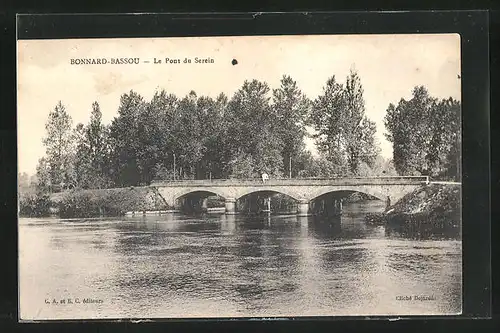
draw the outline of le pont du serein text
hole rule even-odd
[[[153,58],[153,60],[145,59],[147,60],[142,60],[138,57],[131,58],[70,58],[70,65],[90,65],[113,64],[120,64],[118,65],[131,64],[149,63],[158,64],[182,64],[180,63],[188,64],[192,63],[199,64],[206,64],[215,63],[214,58],[201,58],[197,57],[180,59],[182,58]]]

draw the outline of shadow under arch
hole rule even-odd
[[[338,187],[331,188],[329,187],[322,189],[314,194],[310,199],[310,202],[314,201],[321,197],[328,195],[333,195],[337,197],[347,197],[355,193],[359,193],[383,201],[387,199],[387,196],[383,192],[367,188],[359,189],[352,188],[348,187],[344,188],[336,186]]]
[[[174,202],[176,207],[186,212],[204,212],[208,210],[209,206],[213,206],[222,207],[224,206],[225,197],[218,191],[213,191],[206,189],[192,189],[183,191],[179,194],[176,194]],[[208,198],[213,197],[210,204],[208,202]]]
[[[333,217],[342,215],[343,209],[343,205],[346,203],[351,203],[362,202],[366,200],[374,200],[378,201],[382,200],[378,197],[368,193],[350,189],[348,190],[339,190],[338,188],[330,191],[322,191],[322,193],[312,198],[309,202],[309,210],[312,215]]]
[[[296,213],[297,209],[297,203],[299,200],[293,195],[276,190],[256,189],[247,192],[241,195],[236,199],[238,211],[242,213],[256,213],[260,212],[281,213]]]
[[[274,194],[278,194],[283,195],[292,199],[297,202],[301,200],[300,199],[297,194],[286,191],[281,190],[269,189],[255,188],[251,188],[246,191],[242,193],[239,194],[235,199],[237,200],[246,196],[261,192],[265,192]]]
[[[191,194],[194,193],[202,193],[210,195],[216,195],[222,198],[226,199],[227,195],[227,194],[214,188],[187,188],[175,193],[174,197],[174,201],[176,201],[181,198]]]

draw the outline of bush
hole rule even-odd
[[[123,215],[128,211],[137,211],[160,210],[168,209],[164,202],[159,199],[157,194],[150,189],[146,188],[132,188],[128,188],[93,190],[73,190],[64,193],[59,203],[59,211],[60,217],[66,218],[71,217],[88,217],[111,216],[119,216]]]
[[[26,194],[19,197],[19,215],[23,217],[42,217],[50,215],[50,210],[51,202],[48,194],[40,193],[35,194]]]
[[[59,204],[59,213],[60,217],[64,218],[73,217],[77,218],[80,217],[93,217],[101,215],[100,206],[96,202],[95,198],[87,191],[73,191],[73,190],[64,194]]]

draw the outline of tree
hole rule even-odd
[[[228,161],[228,153],[226,135],[226,120],[225,116],[228,99],[224,94],[220,94],[214,101],[212,98],[202,96],[198,99],[197,106],[200,124],[202,124],[201,129],[202,133],[201,135],[203,142],[203,155],[197,166],[197,178],[219,178],[223,177],[223,172],[225,165]]]
[[[393,176],[397,176],[397,173],[391,160],[378,155],[371,166],[364,162],[361,162],[360,167],[359,175],[365,177],[378,177]]]
[[[366,117],[362,86],[358,74],[352,69],[344,86],[336,82],[335,75],[328,79],[322,94],[314,101],[310,118],[310,122],[316,131],[315,137],[318,149],[337,169],[335,173],[344,174],[359,175],[359,166],[361,162],[372,165],[379,151],[375,138],[376,127],[374,123]]]
[[[47,216],[50,214],[50,207],[51,203],[50,198],[50,167],[45,157],[38,160],[36,176],[31,179],[29,184],[27,184],[27,173],[20,174],[19,181],[20,186],[18,199],[19,205],[18,207],[20,216],[36,217]]]
[[[178,143],[175,148],[179,170],[179,175],[184,178],[197,178],[198,174],[197,170],[199,166],[198,164],[201,160],[205,153],[203,133],[203,128],[204,124],[200,121],[202,117],[200,113],[203,112],[203,108],[198,108],[198,98],[195,92],[192,91],[178,103],[178,116],[174,131]]]
[[[393,155],[394,165],[398,173],[402,175],[427,175],[440,178],[459,178],[458,168],[460,164],[460,102],[450,99],[439,101],[435,98],[430,96],[426,88],[422,86],[418,86],[413,89],[413,97],[408,101],[401,99],[397,106],[390,104],[384,119],[387,132],[386,136],[389,141],[393,143]]]
[[[144,148],[139,137],[139,118],[146,108],[146,103],[141,95],[131,90],[129,93],[121,96],[118,112],[118,117],[114,118],[110,127],[110,142],[112,147],[110,172],[115,184],[120,186],[139,185],[142,180],[141,176],[140,161],[141,152]]]
[[[102,115],[98,102],[93,102],[89,123],[86,126],[79,122],[74,130],[73,134],[76,148],[73,160],[73,166],[74,174],[73,179],[75,187],[84,188],[105,188],[111,185],[109,177],[108,162],[109,153],[107,128],[102,123]]]
[[[243,85],[233,96],[227,106],[226,118],[227,122],[227,131],[226,131],[228,155],[232,157],[243,155],[250,155],[254,164],[254,177],[259,173],[265,172],[274,177],[281,177],[283,168],[283,159],[281,155],[283,143],[279,134],[274,130],[278,120],[276,113],[272,112],[269,103],[270,97],[268,96],[270,90],[267,84],[256,80],[245,81]],[[232,163],[227,164],[225,172],[229,175],[233,173],[231,169]]]
[[[331,76],[327,81],[323,90],[323,94],[317,97],[313,104],[310,120],[311,124],[316,131],[314,135],[319,152],[323,154],[328,159],[339,163],[343,163],[342,140],[343,123],[342,121],[343,115],[342,111],[344,108],[343,88],[342,84],[337,83],[335,76]]]
[[[28,190],[30,186],[30,182],[29,175],[25,172],[21,173],[18,173],[18,188],[19,192],[26,191]]]
[[[147,116],[144,120],[145,131],[148,151],[144,157],[147,157],[144,169],[150,169],[150,178],[153,179],[173,179],[174,175],[173,170],[173,166],[174,154],[178,154],[177,147],[180,143],[175,133],[176,125],[179,119],[178,108],[179,100],[174,94],[167,94],[166,90],[156,91],[151,101],[147,106]]]
[[[296,82],[289,76],[284,75],[281,80],[281,88],[273,90],[273,100],[272,109],[277,120],[272,129],[280,136],[280,140],[282,144],[281,154],[283,159],[284,170],[281,170],[288,175],[292,175],[293,166],[297,165],[295,162],[292,166],[291,159],[295,161],[304,150],[304,138],[306,134],[306,120],[309,112],[310,102],[298,87]],[[295,168],[296,173],[299,169]]]
[[[106,166],[109,153],[107,128],[102,122],[102,113],[99,105],[96,100],[92,105],[92,109],[89,123],[85,130],[85,138],[88,145],[87,147],[89,156],[89,162],[93,176],[93,180],[90,187],[93,188],[104,188],[109,184],[108,173]]]
[[[397,107],[390,103],[385,119],[385,125],[388,133],[386,135],[387,139],[393,143],[393,150],[395,167],[399,174],[411,175],[428,174],[429,170],[427,155],[431,134],[431,128],[429,125],[429,119],[432,114],[432,110],[435,100],[429,95],[427,89],[422,86],[413,88],[413,98],[408,101],[401,99]]]
[[[309,152],[305,152],[299,159],[299,163],[301,164],[301,168],[298,174],[299,177],[314,178],[320,177],[321,178],[339,177],[338,169],[338,165],[333,162],[327,158],[324,154],[319,155],[321,156],[313,157]]]
[[[166,117],[164,107],[164,101],[167,97],[166,93],[163,91],[159,93],[157,92],[150,103],[145,103],[145,109],[138,115],[137,124],[137,139],[141,148],[137,152],[137,166],[141,184],[149,184],[156,176],[156,172],[160,171],[159,166],[164,160],[165,146],[169,144],[167,139],[172,129],[165,127]]]
[[[460,168],[461,160],[461,121],[460,116],[461,110],[460,103],[452,98],[442,100],[433,107],[430,125],[432,134],[429,146],[428,161],[431,175],[439,178],[461,180],[461,174]]]
[[[46,148],[46,156],[50,171],[50,180],[51,190],[55,190],[54,186],[62,189],[66,188],[70,182],[71,174],[71,155],[73,142],[72,129],[72,120],[61,101],[59,101],[53,110],[49,114],[48,120],[45,127],[47,133],[43,141]]]
[[[365,102],[363,96],[363,90],[359,76],[353,69],[347,79],[344,91],[345,104],[344,129],[343,133],[346,146],[347,160],[350,173],[355,175],[359,175],[359,163],[363,162],[371,166],[379,152],[379,150],[375,142],[375,136],[376,128],[375,123],[368,119],[365,115]]]
[[[92,180],[92,172],[90,160],[89,147],[88,142],[86,138],[85,127],[82,123],[78,123],[75,128],[73,132],[76,148],[76,153],[73,160],[74,166],[74,179],[75,187],[80,188],[89,188]]]
[[[37,182],[35,185],[37,192],[50,192],[52,186],[51,179],[51,173],[50,166],[48,160],[44,157],[43,157],[39,159],[36,169],[36,178]]]
[[[229,178],[236,178],[245,179],[252,178],[256,176],[255,168],[255,164],[253,158],[250,154],[240,151],[234,158],[234,159],[229,162],[229,167],[231,171]]]

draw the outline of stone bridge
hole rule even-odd
[[[425,176],[404,176],[396,177],[355,178],[301,179],[297,178],[287,179],[271,179],[264,182],[257,179],[249,179],[245,180],[239,179],[195,180],[171,181],[155,181],[150,185],[156,188],[168,205],[175,206],[177,200],[191,193],[200,192],[215,194],[225,199],[226,214],[234,214],[236,210],[236,200],[246,195],[257,192],[275,192],[284,194],[296,200],[298,215],[309,215],[309,204],[316,198],[328,193],[337,192],[359,192],[368,194],[382,200],[389,198],[392,203],[396,202],[408,193],[425,184],[429,184],[429,178]]]

